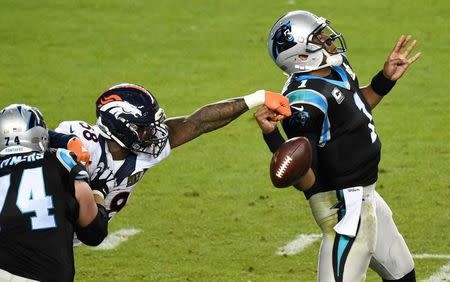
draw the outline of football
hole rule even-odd
[[[295,137],[285,141],[273,155],[270,165],[270,175],[273,185],[278,188],[283,188],[288,187],[296,183],[300,178],[306,174],[311,165],[312,151],[310,143],[308,139],[304,137]]]

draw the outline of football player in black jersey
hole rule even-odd
[[[64,149],[52,150],[48,149],[48,131],[42,116],[36,108],[21,104],[14,104],[0,110],[0,281],[73,281],[75,275],[72,242],[75,231],[80,240],[89,245],[98,245],[107,236],[107,214],[102,204],[104,200],[100,192],[91,190],[88,183],[88,175],[84,167],[73,159],[71,153]]]
[[[415,281],[414,263],[405,241],[398,231],[392,217],[392,212],[382,198],[375,190],[378,173],[381,144],[376,132],[371,111],[391,89],[411,64],[419,58],[420,53],[409,57],[416,44],[409,36],[401,36],[380,72],[376,74],[369,85],[360,88],[358,80],[345,55],[346,45],[343,36],[332,28],[329,21],[306,11],[292,11],[280,18],[271,29],[268,40],[269,53],[273,60],[289,76],[282,92],[289,100],[293,116],[282,121],[282,126],[287,137],[306,136],[314,149],[311,169],[294,186],[305,193],[316,221],[323,233],[319,257],[318,281],[364,281],[368,267],[376,271],[384,281]],[[285,141],[277,128],[273,112],[262,106],[254,115],[263,132],[263,136],[272,153]]]

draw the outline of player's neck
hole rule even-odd
[[[331,74],[331,68],[327,67],[326,68],[320,69],[313,71],[312,71],[308,74],[316,76],[325,77]]]
[[[112,156],[113,160],[122,160],[126,158],[130,152],[129,151],[129,150],[122,147],[114,141],[110,140],[107,140],[107,143],[108,149]]]

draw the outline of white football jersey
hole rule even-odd
[[[108,212],[109,220],[124,207],[137,183],[142,179],[143,175],[148,169],[157,164],[168,156],[171,150],[168,141],[160,155],[156,158],[149,154],[143,153],[130,153],[125,160],[119,161],[114,161],[106,143],[106,139],[100,135],[100,129],[96,126],[92,126],[83,121],[66,121],[59,124],[55,131],[60,133],[77,135],[81,140],[90,153],[90,164],[87,168],[91,182],[91,187],[101,189],[106,186],[108,192],[105,199],[105,206]]]

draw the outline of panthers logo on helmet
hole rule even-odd
[[[276,59],[280,53],[288,49],[289,49],[297,44],[294,39],[294,38],[291,33],[292,31],[291,23],[289,20],[288,22],[282,25],[277,29],[272,38],[273,42],[272,49],[272,55],[274,59]]]
[[[329,21],[322,17],[319,17],[307,11],[298,10],[287,13],[276,22],[269,33],[268,42],[268,48],[269,54],[277,66],[287,74],[307,72],[331,66],[339,66],[342,62],[342,58],[341,53],[345,53],[345,42],[342,34],[336,32],[331,26]]]

